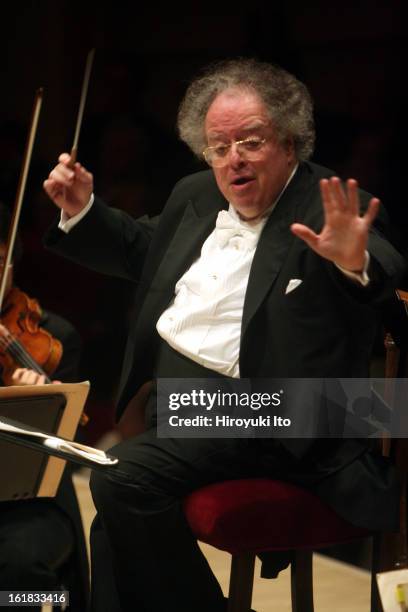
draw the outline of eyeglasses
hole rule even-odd
[[[253,136],[242,140],[234,141],[228,144],[220,144],[206,147],[203,151],[204,158],[210,166],[219,168],[225,166],[227,163],[229,154],[232,146],[235,145],[237,151],[242,158],[248,161],[255,161],[259,158],[259,154],[263,147],[267,139],[255,136]]]

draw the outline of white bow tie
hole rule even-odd
[[[255,247],[258,241],[261,229],[259,226],[245,226],[231,216],[227,211],[223,210],[219,212],[216,222],[215,233],[216,240],[219,246],[222,248],[226,246],[231,238],[236,236],[244,238],[244,243],[248,248]]]

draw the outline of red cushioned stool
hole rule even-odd
[[[348,542],[371,535],[368,531],[350,525],[314,495],[303,489],[285,482],[262,478],[254,479],[226,481],[207,486],[192,493],[185,501],[184,507],[188,522],[197,539],[232,554],[228,607],[228,612],[249,612],[251,605],[255,557],[257,552],[292,550],[294,555],[291,567],[292,612],[313,612],[312,563],[312,549]]]

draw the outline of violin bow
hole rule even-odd
[[[69,167],[73,168],[77,159],[78,145],[83,116],[87,95],[91,71],[95,54],[95,50],[94,48],[89,51],[86,62],[81,92],[80,101],[76,124],[73,144],[71,149]]]
[[[11,262],[16,236],[25,190],[28,173],[31,161],[33,147],[34,145],[43,97],[43,89],[39,88],[36,92],[35,95],[29,130],[25,148],[24,154],[16,195],[5,251],[3,268],[1,272],[0,289],[0,312],[1,312],[5,291],[7,279],[7,271]]]

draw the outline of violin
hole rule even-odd
[[[43,97],[43,89],[38,89],[35,95],[29,132],[24,153],[22,165],[7,241],[5,247],[3,264],[0,269],[0,310],[2,314],[1,319],[1,349],[3,357],[3,382],[7,385],[12,383],[12,372],[23,363],[39,372],[38,367],[27,348],[32,342],[24,345],[19,339],[27,334],[31,340],[30,335],[38,329],[38,324],[41,314],[41,309],[35,307],[35,302],[17,290],[12,289],[8,292],[7,287],[13,252],[27,178]],[[18,360],[13,358],[18,356]]]
[[[39,325],[42,313],[39,303],[17,288],[13,287],[8,293],[1,313],[0,326],[0,356],[1,378],[6,386],[13,384],[12,375],[17,367],[27,368],[45,376],[45,383],[51,383],[50,377],[58,366],[61,359],[63,350],[61,342],[53,337]]]

